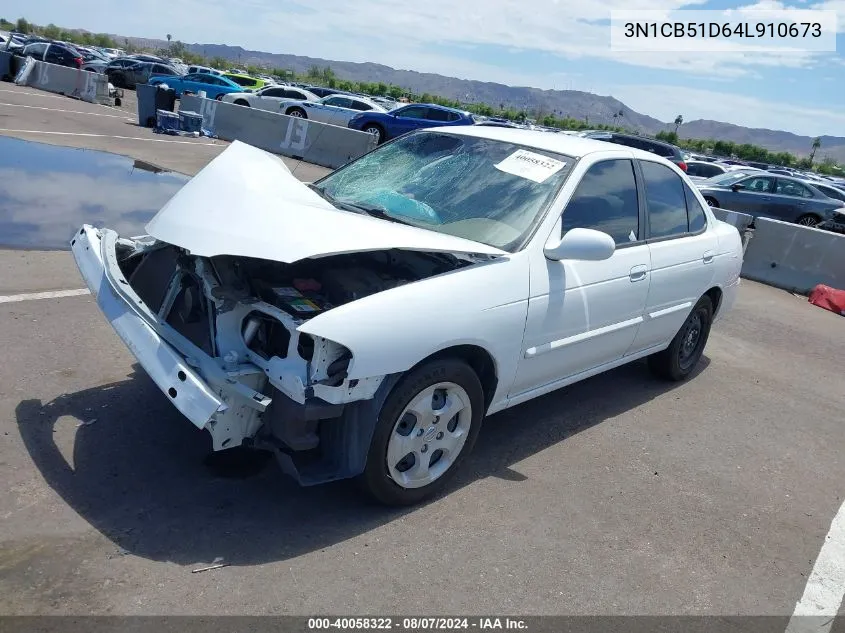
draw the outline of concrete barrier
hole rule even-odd
[[[818,283],[845,290],[845,235],[774,220],[758,218],[755,223],[755,231],[746,251],[742,271],[743,277],[790,291],[806,294]]]
[[[31,70],[20,80],[22,84],[43,90],[76,98],[93,103],[104,103],[109,101],[108,79],[105,75],[47,63],[36,60]]]
[[[373,135],[350,129],[287,116],[283,114],[255,109],[189,95],[181,97],[180,110],[198,112],[203,118],[203,127],[222,139],[230,141],[238,140],[271,152],[330,168],[337,168],[375,148],[376,140]]]
[[[728,223],[736,227],[741,234],[746,231],[754,220],[753,216],[746,214],[733,211],[716,207],[710,207],[716,217],[720,220]]]
[[[12,71],[12,65],[13,55],[8,52],[0,51],[0,79],[7,81],[12,81],[14,74]]]

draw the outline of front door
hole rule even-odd
[[[510,397],[516,396],[615,361],[623,356],[635,340],[642,319],[651,278],[650,251],[644,239],[635,173],[630,158],[599,161],[585,173],[555,228],[559,236],[574,228],[589,228],[602,231],[612,236],[617,245],[615,253],[606,261],[549,261],[538,248],[532,255],[529,303],[523,351]]]
[[[647,209],[649,246],[652,265],[652,281],[648,295],[643,322],[629,354],[668,344],[679,330],[694,306],[703,294],[712,286],[718,241],[714,234],[707,230],[706,215],[698,199],[678,174],[667,166],[656,162],[640,161],[644,185],[644,195]]]
[[[428,108],[424,106],[414,105],[403,108],[395,116],[395,121],[391,126],[393,135],[397,136],[416,129],[424,127],[429,127],[433,124],[427,118]]]

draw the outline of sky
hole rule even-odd
[[[35,23],[162,39],[169,33],[184,43],[218,43],[275,53],[284,53],[355,62],[377,62],[396,68],[513,85],[578,90],[613,96],[637,111],[668,122],[680,114],[688,121],[703,118],[812,136],[823,135],[845,136],[845,0],[738,1],[722,0],[507,0],[426,0],[422,2],[391,0],[144,0],[144,10],[126,11],[121,3],[110,0],[42,0],[26,5],[24,17]],[[610,48],[610,10],[633,10],[818,9],[837,11],[836,52],[757,52],[725,51],[623,52]],[[11,21],[21,16],[1,15]]]

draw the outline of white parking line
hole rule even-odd
[[[0,296],[0,303],[20,302],[24,301],[46,299],[69,297],[90,294],[90,291],[87,287],[82,289],[50,291],[12,295]]]
[[[141,141],[165,143],[174,143],[198,145],[213,146],[220,146],[222,143],[206,143],[186,140],[182,141],[177,140],[122,136],[102,134],[65,132],[33,130],[27,130],[0,128],[0,133],[6,132],[12,134],[35,134],[58,135],[86,137],[94,137]]]
[[[21,95],[34,96],[46,98],[61,99],[67,99],[66,95],[55,94],[44,92],[34,92],[30,91],[18,90],[0,89],[0,93],[7,93]]]
[[[37,106],[20,104],[0,103],[0,106],[15,107],[27,108],[64,113],[81,114],[94,116],[98,116],[110,118],[118,118],[126,120],[134,120],[130,117],[126,117],[125,115],[119,115],[111,114],[69,110],[56,108],[52,108],[41,106]]]
[[[786,629],[786,633],[828,633],[845,597],[845,504],[843,504],[835,516],[807,582],[803,595],[796,605],[793,615]]]

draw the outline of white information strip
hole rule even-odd
[[[634,52],[734,52],[739,53],[760,52],[790,54],[801,52],[836,52],[837,12],[830,10],[800,9],[754,9],[699,10],[611,10],[610,33],[611,50]]]

